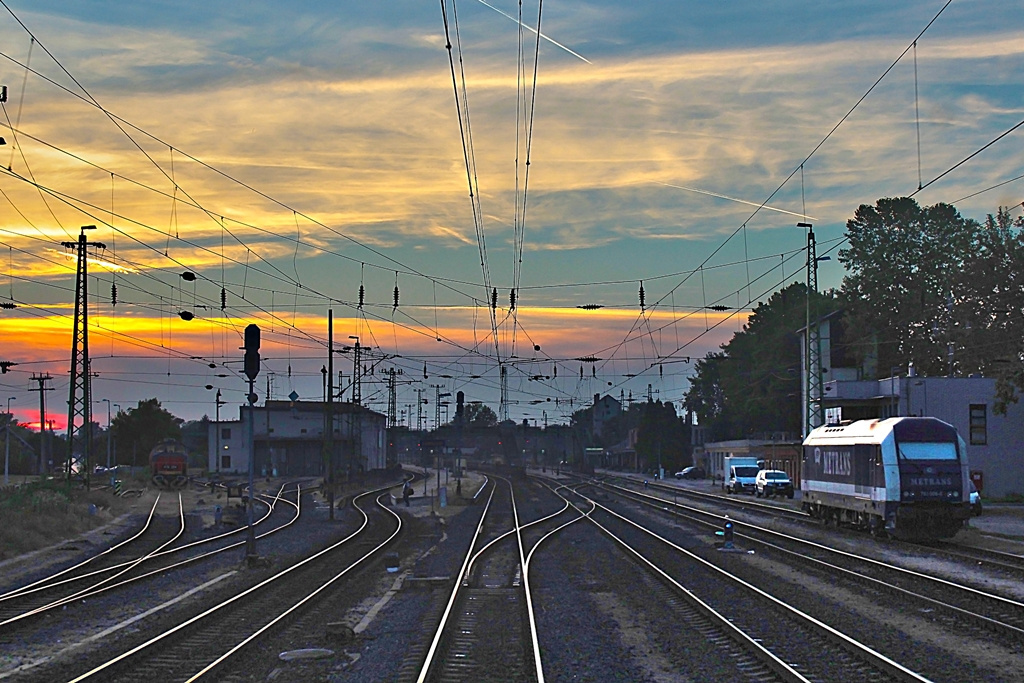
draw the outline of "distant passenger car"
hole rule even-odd
[[[789,477],[785,472],[777,470],[762,470],[758,472],[755,481],[755,494],[759,497],[764,496],[764,497],[780,495],[785,495],[791,499],[794,497],[794,490],[792,482]]]
[[[970,481],[970,492],[969,496],[971,511],[974,516],[978,516],[981,515],[983,510],[980,495],[973,481]]]
[[[678,472],[676,472],[674,476],[678,479],[705,479],[705,473],[702,468],[695,466],[689,466]]]

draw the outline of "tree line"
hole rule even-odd
[[[846,223],[846,244],[837,257],[847,272],[839,289],[811,294],[810,305],[816,319],[839,312],[842,317],[842,338],[833,340],[833,353],[862,370],[862,379],[876,379],[904,371],[912,364],[921,376],[966,376],[976,374],[997,378],[997,411],[1004,412],[1007,405],[1018,400],[1024,381],[1024,217],[1013,218],[1003,206],[980,221],[962,216],[953,205],[943,203],[922,207],[913,198],[881,198],[873,205],[862,204]],[[781,431],[799,434],[801,418],[800,333],[806,322],[807,286],[796,281],[756,305],[746,324],[725,345],[698,361],[684,403],[716,440]]]

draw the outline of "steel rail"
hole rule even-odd
[[[133,563],[134,559],[59,581],[50,580],[83,566],[115,548],[111,548],[77,565],[0,596],[0,603],[35,592],[82,580],[101,574],[117,570]],[[200,545],[213,542],[245,531],[245,527],[240,527],[231,531],[208,538],[199,540],[174,548],[159,551],[149,555],[147,559],[155,559],[162,556],[175,553]],[[273,503],[280,499],[281,491],[270,503],[263,502],[268,506],[267,512],[254,522],[254,525],[261,523],[271,516],[274,509]],[[145,526],[149,527],[149,519]]]
[[[809,556],[756,537],[734,532],[735,537],[777,552],[797,558],[802,566],[811,564],[834,575],[842,575],[852,580],[878,589],[910,598],[974,623],[990,632],[996,632],[1024,643],[1024,628],[948,603],[850,569],[838,566],[821,559]],[[852,561],[868,561],[868,558],[824,547],[826,550]],[[805,540],[766,530],[774,536],[800,544],[813,543]],[[688,521],[714,528],[718,527],[713,523],[687,515]],[[880,568],[896,572],[909,571],[897,566],[884,563],[877,563]],[[974,591],[975,589],[957,584],[942,587],[954,590],[968,589]],[[666,509],[642,499],[636,501],[659,510]],[[730,519],[735,524],[743,524]]]
[[[395,530],[390,536],[340,572],[314,590],[305,597],[280,614],[191,677],[187,679],[186,683],[191,683],[214,671],[252,642],[289,615],[304,605],[331,585],[381,550],[399,534],[403,526],[402,518],[388,507],[382,504],[380,500],[384,495],[390,496],[389,491],[377,496],[376,501],[377,505],[386,512],[394,517],[397,522],[397,526]],[[368,515],[357,506],[355,501],[367,495],[372,495],[373,491],[368,494],[363,494],[353,499],[353,504],[364,514],[364,518],[368,521]]]
[[[160,575],[187,565],[245,545],[243,540],[223,547],[193,556],[164,567],[147,572],[110,585],[95,584],[88,589],[68,598],[64,598],[29,612],[24,613],[0,623],[2,626],[69,603],[75,600],[92,597],[133,583],[148,578]],[[280,497],[280,491],[270,507],[272,512],[278,499],[296,508],[296,515],[285,524],[257,535],[257,539],[276,533],[292,525],[299,519],[301,513],[300,502],[295,503]],[[160,556],[169,555],[194,546],[223,538],[245,530],[244,526],[236,530],[208,539],[191,543],[182,547],[159,552],[149,557],[149,561]],[[296,489],[299,501],[302,499],[300,490]]]
[[[138,539],[149,527],[155,513],[156,508],[159,503],[161,495],[158,493],[156,499],[142,528],[135,534],[129,538],[108,548],[101,552],[94,555],[79,563],[27,585],[0,595],[0,601],[16,595],[29,589],[75,570],[100,558]]]
[[[170,637],[192,627],[199,622],[244,598],[287,576],[296,570],[334,551],[358,536],[368,525],[369,520],[364,510],[357,508],[364,518],[358,528],[344,538],[288,567],[241,592],[234,595],[206,610],[126,651],[74,678],[68,683],[77,683],[88,680],[141,653]],[[354,500],[370,495],[379,494],[392,487],[389,486],[360,494]]]
[[[185,531],[185,519],[181,497],[179,493],[179,516],[180,524],[177,533],[158,547],[155,551],[139,557],[132,561],[115,573],[88,587],[50,603],[43,605],[17,616],[0,622],[0,628],[11,623],[69,603],[91,594],[94,589],[105,585],[128,572],[171,544],[175,542]]]
[[[437,653],[444,632],[455,605],[462,583],[468,575],[468,569],[478,553],[474,552],[474,548],[482,535],[484,523],[493,500],[496,486],[492,485],[479,521],[471,540],[470,545],[441,618],[430,645],[424,662],[417,678],[417,683],[424,683],[433,665],[433,660]],[[474,499],[482,493],[483,489],[489,482],[489,478],[477,493]]]
[[[963,592],[972,597],[991,601],[1004,607],[1024,612],[1024,603],[934,576],[845,551],[827,546],[817,542],[786,535],[780,532],[736,519],[729,518],[735,528],[743,527],[774,538],[796,543],[824,552],[834,554],[853,561],[863,562],[869,566],[896,573],[914,580],[923,580],[950,589]],[[726,518],[710,512],[684,506],[671,501],[621,487],[614,487],[636,497],[653,499],[663,504],[671,504],[675,507],[709,517],[714,517],[723,522]],[[741,537],[757,542],[765,542],[739,533]]]
[[[829,639],[838,642],[849,651],[869,662],[894,680],[916,683],[925,683],[929,680],[838,630],[782,601],[769,593],[722,569],[654,532],[601,504],[588,498],[597,507],[630,526],[648,535],[715,573],[758,595]],[[765,648],[764,653],[769,654],[779,675],[800,677],[788,680],[807,680]],[[613,534],[590,515],[587,517],[607,534],[653,567],[655,566],[633,548]],[[679,588],[689,594],[688,590],[679,584]]]

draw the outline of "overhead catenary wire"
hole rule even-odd
[[[749,283],[748,284],[748,288],[747,297],[748,301],[750,300]],[[295,277],[297,283],[298,280],[298,273],[296,271]],[[709,264],[707,270],[713,267],[718,267]],[[670,293],[673,298],[675,293],[673,289]],[[746,258],[745,263],[749,264],[750,260]],[[519,291],[521,287],[516,287],[515,290]],[[673,309],[675,306],[674,297],[673,299]],[[296,251],[298,248],[298,242],[296,242]],[[704,269],[700,269],[702,274]],[[275,290],[266,290],[272,292]],[[749,272],[748,274],[748,282],[749,280]],[[434,326],[436,330],[436,322]],[[518,325],[515,327],[518,328]],[[252,285],[249,286],[252,287]],[[273,296],[273,294],[270,295]],[[436,312],[436,306],[435,309]]]

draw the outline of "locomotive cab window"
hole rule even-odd
[[[957,460],[957,453],[956,444],[950,443],[907,442],[898,444],[897,449],[900,458],[908,460]]]
[[[987,445],[987,406],[984,404],[972,404],[970,407],[970,445]]]

